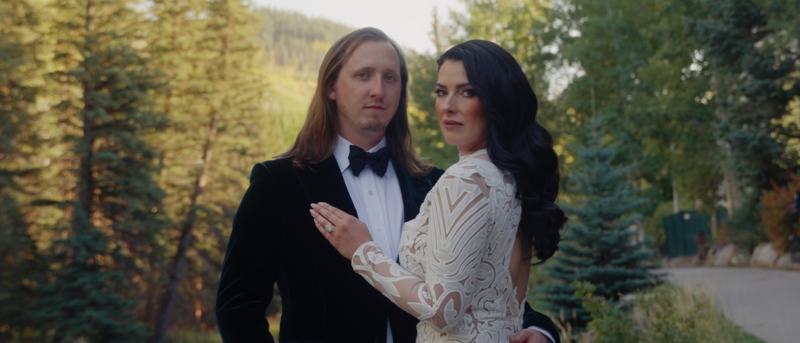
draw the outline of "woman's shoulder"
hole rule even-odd
[[[485,149],[466,155],[462,155],[459,161],[446,170],[442,177],[454,177],[472,179],[476,177],[484,179],[489,178],[502,177],[503,173],[495,164],[491,162]]]

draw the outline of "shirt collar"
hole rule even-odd
[[[333,154],[339,166],[342,173],[344,173],[349,167],[350,161],[349,163],[350,146],[354,145],[342,137],[338,136],[337,146],[334,150]],[[375,152],[383,147],[387,146],[385,135],[378,144],[372,148],[366,152]],[[383,177],[389,176],[388,172]]]

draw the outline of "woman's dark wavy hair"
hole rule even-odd
[[[481,40],[471,40],[452,47],[436,60],[440,68],[446,60],[462,61],[469,81],[484,107],[489,129],[487,148],[490,159],[499,169],[510,172],[516,182],[516,197],[521,200],[522,214],[519,227],[532,244],[537,258],[542,262],[553,256],[561,239],[560,230],[565,226],[567,219],[561,208],[554,203],[559,191],[559,179],[558,160],[550,133],[536,121],[538,103],[537,98],[520,66],[513,56],[495,43]]]

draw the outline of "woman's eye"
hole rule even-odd
[[[388,81],[394,81],[395,79],[396,78],[392,75],[388,75],[384,78]]]
[[[356,75],[360,78],[365,78],[367,77],[367,73],[363,72],[359,73]]]
[[[436,96],[445,96],[447,94],[444,90],[438,89],[436,90],[434,91],[436,92],[434,92]]]
[[[472,90],[464,90],[462,93],[463,97],[469,97],[467,98],[475,96],[475,92]]]

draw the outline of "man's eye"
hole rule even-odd
[[[388,75],[384,78],[388,81],[394,81],[395,79],[396,78],[392,75]]]
[[[360,78],[365,78],[367,77],[367,73],[363,72],[359,73],[356,75]]]

